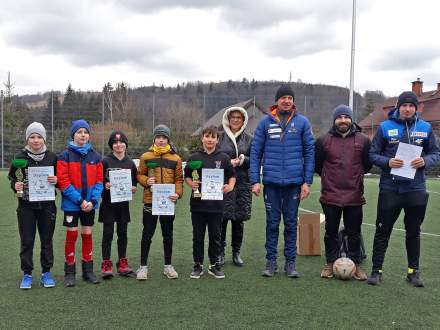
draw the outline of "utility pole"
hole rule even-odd
[[[352,110],[353,108],[353,101],[354,81],[354,71],[355,51],[355,42],[356,22],[356,0],[353,0],[353,4],[352,23],[352,31],[351,52],[351,57],[350,78],[350,85],[349,102],[349,106]]]

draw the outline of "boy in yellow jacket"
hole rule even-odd
[[[173,239],[173,223],[175,216],[152,215],[152,195],[150,187],[154,184],[175,184],[175,194],[170,195],[169,198],[172,202],[176,203],[178,199],[182,197],[183,191],[183,185],[182,162],[180,157],[175,151],[173,147],[170,143],[170,129],[164,125],[157,125],[154,130],[154,142],[147,152],[142,155],[140,159],[137,178],[138,182],[144,187],[143,200],[144,204],[143,213],[143,228],[141,244],[141,259],[140,266],[137,272],[137,280],[146,280],[148,277],[148,256],[152,240],[156,228],[158,217],[160,222],[163,237],[164,255],[164,268],[163,273],[167,278],[176,279],[178,275],[171,263]],[[154,163],[158,165],[154,169],[154,176],[148,177],[149,165]]]

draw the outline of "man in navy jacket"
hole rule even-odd
[[[407,281],[415,287],[423,287],[424,285],[420,278],[419,266],[420,246],[420,228],[424,219],[428,198],[426,187],[425,170],[440,160],[440,154],[438,145],[430,124],[419,117],[417,113],[418,103],[417,96],[412,92],[404,92],[398,98],[396,108],[389,113],[388,120],[382,122],[372,142],[369,154],[371,162],[382,169],[379,186],[380,190],[378,199],[377,216],[372,259],[373,264],[371,276],[367,279],[369,284],[376,285],[382,280],[382,267],[390,236],[394,225],[402,209],[405,213],[404,220],[406,235],[406,246],[408,262]],[[407,178],[391,174],[392,168],[401,168],[404,164],[403,160],[397,158],[396,153],[399,143],[404,143],[423,147],[421,156],[411,161],[410,166],[416,170],[414,179]]]
[[[281,214],[283,214],[285,247],[284,252],[286,261],[285,268],[288,277],[299,278],[295,265],[296,255],[297,215],[300,200],[307,198],[310,192],[310,186],[313,180],[314,166],[314,138],[311,130],[311,126],[307,118],[297,113],[294,103],[294,94],[289,84],[283,84],[278,90],[275,98],[276,104],[269,109],[268,114],[263,117],[256,130],[251,148],[250,161],[250,181],[253,193],[258,196],[261,190],[260,179],[260,170],[263,166],[263,181],[264,187],[263,191],[266,210],[266,266],[262,276],[272,277],[278,270],[277,263],[277,249]]]

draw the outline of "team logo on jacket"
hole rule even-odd
[[[392,144],[396,144],[400,142],[400,140],[396,138],[390,138],[389,143]]]
[[[220,169],[221,167],[221,161],[215,161],[215,163],[216,169]]]
[[[290,126],[288,130],[289,133],[296,133],[297,130],[296,130],[294,122],[291,122]]]
[[[398,136],[398,129],[390,129],[392,130],[388,130],[388,136]]]
[[[423,139],[417,139],[413,142],[416,142],[414,143],[420,145],[423,144]]]
[[[426,137],[428,136],[427,132],[421,132],[413,131],[412,133],[411,131],[411,136],[414,137],[428,138]]]

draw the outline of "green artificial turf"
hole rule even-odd
[[[173,264],[179,273],[179,280],[166,279],[162,274],[163,256],[160,227],[156,231],[149,259],[150,278],[145,282],[117,276],[98,285],[90,285],[79,279],[80,271],[78,266],[77,287],[62,288],[65,232],[62,223],[62,212],[58,211],[58,220],[54,237],[55,264],[53,270],[57,283],[56,288],[46,289],[37,286],[40,273],[38,236],[34,252],[34,287],[28,291],[18,289],[21,276],[19,257],[19,238],[16,220],[16,202],[4,172],[0,176],[0,206],[2,211],[0,248],[1,254],[0,281],[0,328],[69,328],[108,329],[113,328],[188,329],[378,329],[439,328],[440,320],[440,267],[440,236],[422,235],[421,267],[426,288],[412,288],[405,282],[406,258],[404,243],[404,232],[394,230],[385,260],[383,285],[375,287],[355,281],[323,280],[319,276],[325,257],[297,257],[297,267],[301,275],[301,279],[288,279],[283,272],[272,278],[264,278],[260,275],[265,263],[265,214],[262,198],[254,198],[252,219],[245,224],[245,236],[242,251],[245,267],[239,268],[232,265],[230,247],[227,253],[227,263],[224,269],[227,279],[217,280],[206,274],[199,280],[190,279],[189,274],[192,268],[192,231],[188,202],[189,194],[187,189],[183,199],[178,204],[174,230],[174,243]],[[141,192],[137,192],[131,205],[132,221],[129,225],[128,259],[133,268],[137,268],[140,256],[141,218]],[[440,235],[440,180],[430,180],[428,185],[431,192],[426,219],[422,231]],[[375,177],[365,181],[367,204],[364,209],[364,223],[375,224],[378,182]],[[374,226],[363,225],[363,234],[368,257],[363,266],[366,271],[370,270]],[[94,247],[95,271],[99,273],[101,258],[100,248],[102,225],[96,222],[94,229]],[[319,212],[319,178],[316,178],[311,197],[301,204],[301,208]],[[282,229],[279,244],[279,266],[284,266]],[[116,233],[112,253],[115,263],[116,249]],[[394,228],[404,228],[401,218]],[[80,255],[80,238],[77,243],[77,259]]]

